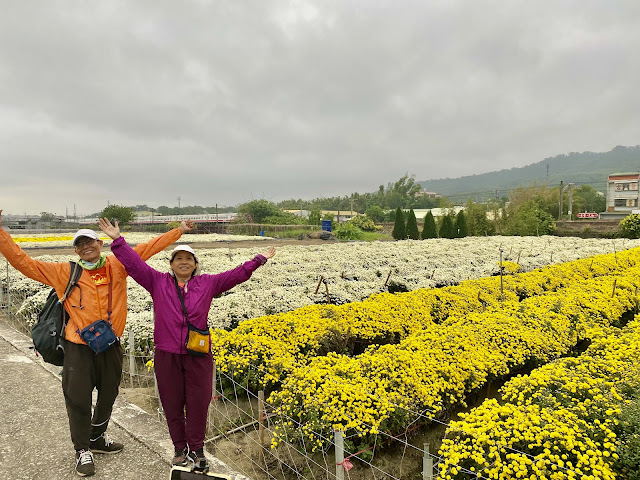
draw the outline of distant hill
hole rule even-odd
[[[604,194],[608,175],[615,173],[640,172],[640,145],[628,147],[618,146],[608,152],[600,153],[590,152],[562,154],[527,166],[468,176],[453,179],[449,178],[423,181],[417,181],[426,191],[439,193],[457,203],[462,203],[471,198],[475,201],[482,202],[494,197],[507,196],[509,191],[520,186],[525,187],[535,185],[559,186],[560,182],[573,183],[578,187],[587,183]]]

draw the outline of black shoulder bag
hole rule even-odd
[[[36,352],[42,357],[45,362],[59,366],[63,366],[64,356],[64,332],[69,316],[63,304],[66,299],[77,285],[82,272],[82,267],[75,262],[70,261],[70,276],[62,298],[59,299],[55,290],[52,288],[42,310],[39,312],[37,322],[31,327],[31,335]]]

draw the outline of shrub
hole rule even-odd
[[[376,226],[374,222],[369,218],[365,215],[358,215],[347,222],[364,231],[376,231]]]
[[[433,238],[437,238],[438,234],[437,235],[437,230],[435,220],[430,209],[424,217],[424,222],[423,229],[421,233],[421,239]]]
[[[406,233],[407,237],[411,239],[418,240],[419,238],[419,234],[416,217],[413,209],[410,209],[407,215],[406,229]]]
[[[455,229],[455,237],[462,238],[468,236],[468,229],[465,214],[463,210],[460,210],[456,216]]]
[[[442,222],[440,227],[439,236],[441,238],[455,238],[454,226],[450,215],[446,215],[442,218]]]
[[[636,239],[640,237],[640,214],[631,214],[620,221],[619,226],[620,233],[623,237]]]
[[[354,240],[361,239],[363,235],[363,231],[359,228],[350,222],[347,222],[338,226],[333,233],[338,239],[343,240]]]
[[[404,239],[406,238],[406,228],[404,216],[402,209],[398,206],[395,213],[395,220],[394,227],[392,233],[393,238],[397,240]]]

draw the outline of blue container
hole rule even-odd
[[[332,221],[330,220],[322,220],[322,230],[324,231],[331,232],[332,230]]]
[[[264,236],[264,230],[261,230],[259,233],[260,236]]]

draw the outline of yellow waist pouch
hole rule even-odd
[[[198,329],[189,323],[188,324],[188,332],[185,344],[186,349],[189,354],[195,356],[204,356],[210,352],[210,340],[209,331]]]

